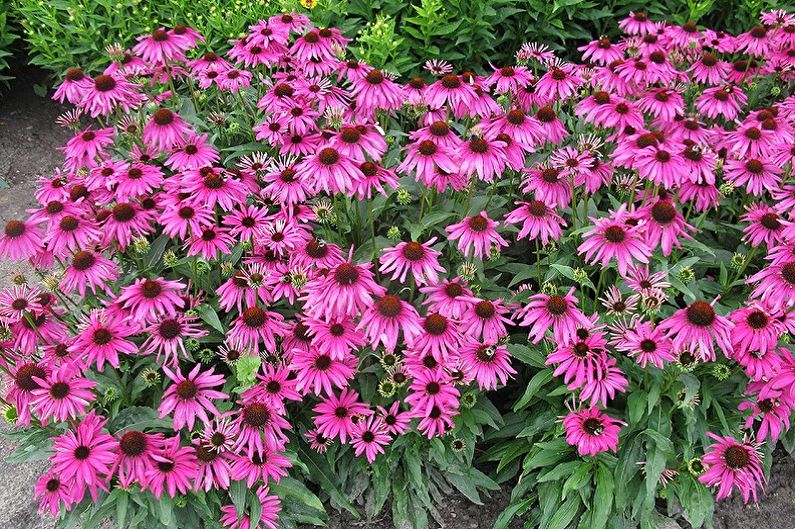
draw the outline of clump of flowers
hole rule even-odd
[[[510,514],[532,511],[542,526],[580,512],[596,528],[627,511],[644,521],[660,515],[655,498],[675,496],[688,523],[700,527],[710,515],[704,486],[717,486],[718,499],[738,488],[746,502],[764,488],[762,444],[789,435],[795,359],[788,345],[795,280],[791,221],[795,99],[790,94],[795,22],[787,13],[765,13],[761,25],[740,36],[650,20],[638,12],[620,23],[629,36],[614,44],[603,37],[582,48],[584,64],[567,63],[542,46],[528,45],[520,52],[521,65],[500,65],[486,75],[429,62],[427,76],[404,80],[346,55],[348,41],[337,28],[315,28],[305,16],[293,12],[257,22],[223,54],[204,49],[202,36],[187,27],[159,28],[122,53],[114,49],[104,72],[68,71],[54,98],[75,106],[61,123],[75,131],[64,149],[64,166],[41,179],[30,218],[8,221],[0,238],[0,257],[28,261],[42,277],[41,284],[22,282],[0,294],[4,395],[26,454],[45,455],[51,464],[34,489],[43,506],[67,525],[117,516],[119,525],[191,527],[208,518],[234,529],[323,520],[319,498],[358,515],[376,516],[391,494],[395,526],[424,527],[440,492],[455,486],[471,499],[520,475]],[[492,478],[474,467],[476,445],[497,465]],[[300,481],[315,481],[317,496]]]

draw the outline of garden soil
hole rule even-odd
[[[63,158],[58,150],[69,137],[68,133],[54,122],[62,110],[58,104],[35,95],[32,84],[43,81],[39,72],[15,72],[18,77],[0,96],[0,178],[9,184],[9,188],[0,189],[0,222],[23,217],[26,209],[35,205],[33,194],[37,177],[50,174]],[[776,458],[767,491],[758,505],[746,506],[736,497],[721,502],[715,514],[715,529],[795,529],[795,463],[788,455]],[[14,449],[13,439],[0,434],[0,517],[0,529],[49,529],[55,526],[53,519],[37,513],[32,494],[34,481],[46,466],[43,462],[10,464],[3,461]],[[509,490],[495,492],[480,506],[471,504],[461,496],[448,497],[439,508],[444,527],[458,529],[488,529],[509,501]],[[353,520],[346,516],[332,516],[326,526],[330,529],[393,529],[389,516],[369,522]],[[0,287],[7,286],[17,273],[31,273],[22,265],[0,263]],[[0,432],[7,433],[11,427],[2,423]]]

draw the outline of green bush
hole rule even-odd
[[[131,44],[138,35],[152,31],[161,25],[183,23],[195,28],[206,37],[208,47],[216,49],[225,48],[227,39],[238,38],[247,31],[247,26],[259,18],[265,18],[280,10],[279,3],[266,0],[237,0],[220,2],[213,0],[12,0],[12,14],[23,29],[23,37],[29,47],[30,63],[46,69],[57,75],[74,65],[96,71],[109,63],[104,47],[118,43]]]
[[[406,75],[418,72],[425,60],[435,58],[448,60],[470,69],[486,69],[489,63],[506,64],[512,61],[514,53],[526,41],[538,41],[577,57],[576,47],[598,35],[618,35],[617,22],[631,11],[643,10],[658,18],[680,23],[692,20],[709,27],[738,33],[754,25],[760,10],[787,7],[777,0],[485,0],[320,0],[310,13],[315,25],[340,27],[349,38],[355,38],[354,52],[370,64]],[[306,10],[303,6],[314,2],[291,0],[219,1],[209,0],[12,0],[12,14],[23,29],[32,62],[58,75],[74,64],[94,70],[106,63],[104,47],[118,42],[128,43],[138,35],[177,21],[193,26],[208,38],[208,48],[221,49],[228,39],[242,37],[251,21],[290,9]],[[0,50],[4,47],[0,25]]]
[[[12,77],[8,75],[9,64],[7,58],[12,55],[10,48],[12,44],[17,38],[9,24],[7,6],[5,0],[0,0],[0,84],[7,85],[7,83]]]

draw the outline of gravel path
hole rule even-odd
[[[0,222],[24,217],[26,208],[34,206],[33,192],[36,178],[44,174],[49,175],[63,158],[58,150],[70,136],[53,121],[62,111],[61,106],[33,94],[32,83],[38,80],[21,71],[9,91],[0,100],[0,178],[11,184],[9,189],[0,189]],[[730,529],[754,527],[769,529],[795,529],[795,463],[790,457],[782,456],[776,462],[765,495],[758,506],[744,506],[737,497],[721,502],[714,519],[716,529]],[[0,529],[50,529],[54,527],[53,519],[36,513],[37,505],[32,496],[33,483],[46,465],[42,463],[9,464],[4,460],[13,450],[13,439],[0,435]],[[508,491],[499,491],[490,498],[484,498],[485,505],[476,507],[457,495],[439,505],[446,527],[460,529],[488,529],[508,501]],[[371,522],[354,522],[345,517],[332,516],[327,525],[328,529],[390,529],[393,525],[388,517]],[[15,275],[27,271],[23,265],[0,262],[0,287],[7,286]],[[0,421],[0,434],[8,431],[10,427]]]

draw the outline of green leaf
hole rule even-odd
[[[358,520],[361,516],[357,510],[335,484],[333,480],[327,472],[328,464],[317,454],[311,451],[306,450],[303,446],[299,446],[298,451],[299,457],[306,465],[309,470],[310,477],[322,488],[323,492],[329,496],[337,506],[345,509]]]
[[[546,528],[548,529],[566,529],[572,522],[579,511],[581,502],[579,496],[572,496],[566,500],[556,512],[555,512]]]
[[[548,368],[535,374],[528,383],[524,393],[520,399],[513,405],[513,410],[516,411],[520,410],[528,404],[543,386],[552,380],[552,370]]]
[[[198,305],[195,309],[203,321],[219,332],[225,334],[226,331],[215,309],[208,305],[204,304],[202,305]]]
[[[613,475],[603,464],[599,464],[596,474],[596,488],[591,509],[592,513],[591,518],[591,529],[600,529],[606,526],[611,510],[613,502],[613,494],[615,486]]]

